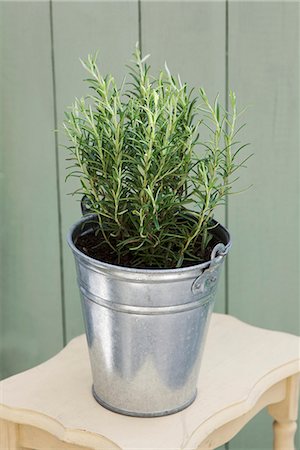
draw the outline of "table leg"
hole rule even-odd
[[[18,426],[17,424],[0,419],[0,449],[11,450],[21,450],[21,447],[19,445],[19,437]]]
[[[286,398],[281,402],[276,404],[270,405],[268,409],[270,414],[274,418],[273,427],[274,438],[273,445],[273,450],[295,450],[294,442],[294,438],[297,427],[298,404],[299,388],[299,374],[286,379]]]

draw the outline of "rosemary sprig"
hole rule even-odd
[[[243,166],[248,157],[241,161],[237,160],[244,147],[236,141],[236,123],[238,117],[235,94],[230,92],[230,110],[226,111],[220,106],[218,96],[211,105],[204,90],[200,88],[198,96],[177,78],[172,76],[167,66],[154,78],[150,76],[150,67],[146,62],[148,56],[142,59],[137,47],[129,69],[129,80],[119,88],[111,75],[102,76],[96,63],[96,56],[89,56],[82,64],[89,74],[88,82],[91,92],[86,98],[76,99],[66,116],[64,127],[70,140],[69,150],[72,162],[67,175],[79,178],[81,187],[74,193],[87,198],[88,211],[97,215],[99,224],[99,241],[105,241],[120,263],[128,257],[133,267],[151,267],[164,268],[181,267],[186,261],[199,262],[205,258],[206,249],[212,237],[212,219],[216,208],[232,190],[232,174]],[[203,127],[209,128],[210,136],[207,142],[200,138]]]

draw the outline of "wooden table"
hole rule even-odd
[[[296,428],[300,363],[300,340],[296,336],[252,327],[230,316],[214,314],[210,326],[198,386],[197,400],[188,408],[176,414],[158,418],[136,418],[119,415],[103,408],[93,398],[91,392],[91,378],[86,341],[84,335],[76,338],[58,355],[41,365],[0,382],[2,404],[0,409],[1,427],[0,449],[54,449],[73,450],[78,449],[117,450],[156,450],[213,449],[230,440],[254,416],[266,406],[274,420],[274,450],[294,450],[294,435]]]

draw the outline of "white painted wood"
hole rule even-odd
[[[19,425],[12,422],[5,421],[0,419],[0,449],[3,450],[9,449],[10,450],[22,450],[19,445]]]
[[[273,386],[264,393],[253,407],[246,413],[227,423],[214,431],[199,445],[198,450],[209,450],[214,449],[220,445],[229,441],[253,418],[256,414],[266,406],[273,402],[281,401],[285,397],[286,380],[282,380],[282,381]]]
[[[297,428],[298,402],[299,394],[299,376],[296,375],[286,380],[286,394],[283,401],[269,407],[269,412],[274,419],[273,430],[274,428],[274,450],[295,450],[294,439]]]
[[[27,425],[19,425],[19,441],[22,446],[27,449],[42,450],[89,450],[89,448],[72,444],[69,444],[61,440],[49,433],[38,428]]]
[[[47,362],[28,371],[10,378],[0,383],[2,396],[0,416],[6,420],[39,428],[65,442],[97,449],[113,450],[117,449],[128,450],[171,450],[195,449],[203,442],[207,444],[204,448],[214,448],[211,444],[221,445],[219,438],[228,439],[234,434],[260,409],[269,404],[282,402],[286,396],[286,385],[284,380],[300,372],[300,340],[297,336],[252,327],[229,316],[214,314],[210,325],[198,387],[198,395],[196,401],[187,409],[174,415],[158,418],[135,418],[123,416],[106,410],[95,401],[91,394],[91,379],[86,342],[84,335],[75,339],[59,354]],[[290,395],[295,402],[296,392]]]

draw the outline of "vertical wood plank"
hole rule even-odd
[[[58,234],[55,159],[52,82],[51,75],[51,51],[48,2],[0,2],[1,15],[1,92],[0,120],[1,158],[1,284],[1,361],[2,377],[30,367],[46,359],[58,351],[62,345],[59,251]]]
[[[125,66],[131,58],[135,45],[138,40],[138,1],[131,1],[67,2],[53,1],[54,42],[56,78],[58,127],[62,130],[62,123],[67,106],[71,105],[75,98],[88,94],[88,85],[81,81],[88,76],[80,64],[79,58],[85,59],[89,53],[94,53],[99,50],[98,62],[101,71],[105,73],[112,73],[120,83],[125,73]],[[64,283],[66,314],[66,327],[67,341],[83,331],[83,324],[73,256],[67,245],[65,237],[70,226],[81,217],[80,203],[67,194],[79,187],[78,181],[71,180],[65,183],[66,169],[67,164],[65,160],[68,155],[64,148],[60,148],[60,174],[62,217],[62,233],[64,241],[63,255],[64,271]],[[67,144],[67,140],[61,130],[59,134],[59,145]]]
[[[248,164],[248,169],[242,173],[240,186],[254,185],[250,190],[229,200],[229,227],[234,237],[234,244],[229,261],[229,312],[245,321],[267,328],[299,333],[299,58],[299,2],[229,2],[229,74],[230,86],[236,91],[240,103],[250,107],[245,116],[248,125],[243,136],[252,143],[251,149],[255,154]],[[272,447],[272,436],[270,420],[264,412],[230,444],[230,449],[266,449]]]
[[[166,61],[171,72],[175,74],[179,73],[182,81],[197,88],[204,87],[211,101],[219,93],[221,102],[225,106],[225,35],[226,31],[225,22],[225,0],[219,2],[201,1],[161,1],[161,2],[142,0],[141,5],[142,44],[143,54],[151,54],[150,64],[153,70],[153,74],[157,74],[160,69],[164,67]],[[222,280],[218,289],[215,311],[225,312],[225,279],[223,270]],[[225,217],[223,206],[218,212],[216,218],[224,225]]]

